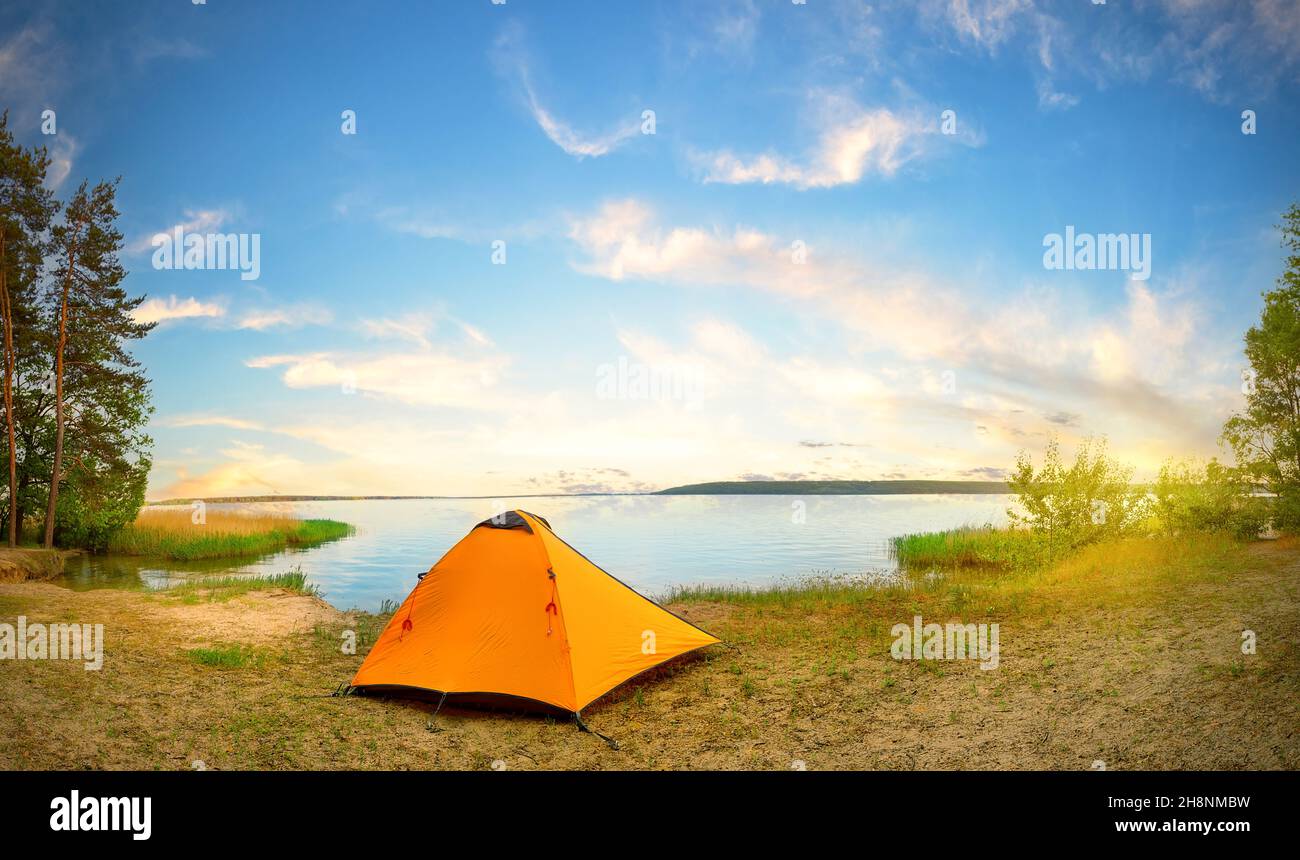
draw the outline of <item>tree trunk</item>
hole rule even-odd
[[[22,501],[29,486],[31,480],[29,475],[24,475],[19,484],[17,496],[18,501],[13,514],[17,523],[17,536],[20,541],[22,537],[22,526],[25,517],[25,513]]]
[[[67,322],[69,293],[74,270],[76,255],[75,243],[69,251],[66,275],[61,298],[59,325],[59,337],[55,358],[55,401],[56,435],[43,545],[47,549],[52,548],[60,478],[61,474],[65,424],[63,394],[63,376],[64,354],[67,338]]]
[[[0,229],[0,313],[3,317],[4,334],[3,379],[3,400],[8,439],[9,492],[8,543],[9,547],[16,547],[19,538],[17,473],[16,466],[16,434],[13,407],[12,381],[16,362],[13,337],[13,316],[7,281],[7,272],[5,266],[5,237]]]

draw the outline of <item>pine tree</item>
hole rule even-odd
[[[23,520],[18,477],[18,411],[15,404],[15,378],[21,364],[30,366],[32,357],[39,351],[38,301],[36,293],[46,245],[45,235],[57,206],[52,194],[43,184],[50,160],[44,148],[26,149],[16,143],[7,125],[8,113],[0,114],[0,324],[3,328],[2,380],[8,472],[8,509],[6,515],[9,547],[17,544]]]
[[[50,231],[58,260],[52,275],[56,291],[52,308],[57,339],[54,349],[54,436],[44,546],[52,547],[60,511],[66,511],[70,539],[81,545],[100,545],[112,529],[133,517],[143,499],[151,441],[142,431],[150,413],[148,381],[128,349],[128,344],[145,336],[154,326],[137,322],[132,314],[145,297],[130,298],[121,285],[126,273],[118,259],[123,236],[116,226],[116,182],[101,182],[89,191],[84,181],[67,204],[62,221]],[[60,503],[60,492],[65,480],[73,492]],[[73,465],[65,475],[65,460]]]

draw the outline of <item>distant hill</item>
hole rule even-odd
[[[1005,494],[1010,492],[1006,483],[999,481],[890,480],[877,481],[723,481],[686,485],[662,490],[657,494],[664,495],[882,495],[907,494]]]

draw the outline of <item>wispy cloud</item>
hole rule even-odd
[[[210,55],[208,50],[183,37],[171,37],[165,38],[151,35],[140,37],[132,41],[131,49],[136,63],[142,65],[161,59],[175,59],[190,60],[206,58]]]
[[[128,253],[143,253],[152,249],[154,237],[160,235],[170,235],[178,228],[187,233],[206,233],[218,231],[231,217],[231,212],[223,208],[213,208],[211,209],[184,209],[182,219],[166,227],[138,237],[127,246]]]
[[[469,357],[449,352],[422,350],[417,352],[396,351],[373,354],[348,354],[329,352],[293,355],[268,355],[247,360],[247,366],[260,369],[283,368],[281,379],[286,386],[297,389],[333,388],[343,392],[373,396],[419,406],[444,406],[469,409],[497,408],[504,402],[494,390],[509,362],[503,354]]]
[[[493,52],[495,62],[500,72],[519,87],[531,116],[547,137],[567,154],[580,160],[588,157],[595,158],[609,154],[639,134],[641,120],[639,114],[615,125],[612,129],[597,133],[579,131],[542,104],[532,80],[532,74],[521,27],[517,25],[506,27],[496,41]]]
[[[1037,398],[1033,412],[1085,409],[1071,402],[1085,400],[1090,415],[1120,427],[1128,418],[1166,432],[1204,434],[1214,417],[1202,414],[1199,401],[1209,382],[1204,359],[1188,346],[1203,337],[1204,317],[1187,296],[1130,282],[1127,302],[1118,313],[1087,315],[1079,307],[1063,305],[1052,292],[1032,291],[990,308],[959,284],[947,284],[921,270],[891,270],[846,256],[818,250],[801,263],[794,261],[789,242],[752,228],[662,227],[647,206],[630,200],[607,204],[591,216],[572,223],[570,236],[586,257],[574,263],[579,270],[616,281],[641,280],[689,286],[735,286],[751,288],[789,300],[789,307],[833,322],[863,342],[910,365],[930,363],[988,379],[1002,379],[1017,387],[1017,397]],[[868,392],[870,383],[847,376],[831,390]],[[810,380],[835,380],[833,373],[801,373],[806,391],[819,390]],[[1005,409],[988,409],[993,417]]]
[[[363,320],[361,324],[362,331],[368,336],[377,339],[407,341],[425,349],[431,346],[429,337],[434,325],[433,315],[426,313],[414,313],[395,318],[390,318]]]
[[[1022,18],[1034,12],[1034,0],[927,0],[922,7],[925,14],[942,19],[961,39],[989,52],[995,52],[1015,34]]]
[[[174,295],[164,298],[151,298],[142,303],[133,313],[133,318],[139,323],[157,323],[162,324],[176,320],[202,318],[218,318],[224,316],[226,310],[221,305],[213,302],[204,302],[192,297],[181,299]]]
[[[50,162],[46,177],[46,185],[53,190],[58,190],[72,173],[75,158],[80,148],[76,139],[65,131],[60,131],[51,137],[48,147]]]
[[[263,331],[279,328],[298,328],[311,325],[326,325],[333,321],[333,314],[329,309],[306,303],[246,309],[234,314],[223,301],[206,301],[193,297],[180,298],[173,295],[164,298],[151,298],[142,303],[132,315],[139,322],[164,324],[187,319],[208,319],[217,321],[217,328]]]
[[[803,190],[855,184],[870,176],[891,177],[910,161],[926,153],[934,135],[940,131],[938,109],[926,118],[918,110],[896,111],[882,107],[866,109],[844,95],[811,92],[807,100],[818,130],[817,143],[803,159],[796,159],[772,153],[741,157],[730,150],[696,154],[693,158],[702,171],[705,183],[741,184],[787,184]],[[979,145],[982,139],[964,129],[956,139],[969,145]]]
[[[333,313],[325,308],[309,304],[297,304],[280,307],[253,309],[245,312],[239,316],[236,324],[236,328],[260,331],[264,331],[275,328],[296,328],[309,325],[325,325],[333,321]]]
[[[714,44],[725,53],[748,55],[752,52],[760,27],[761,13],[754,0],[732,0],[718,4],[711,29],[714,37]]]
[[[54,37],[53,27],[47,22],[37,22],[23,27],[0,41],[0,98],[8,105],[21,105],[24,109],[33,111],[50,106],[51,97],[64,85],[63,50]]]
[[[442,320],[455,326],[469,344],[478,347],[493,347],[493,341],[479,328],[441,312],[420,311],[407,313],[392,317],[361,320],[360,330],[370,338],[386,341],[409,342],[424,350],[433,349],[435,329]]]
[[[1058,91],[1054,88],[1050,80],[1044,79],[1038,83],[1038,101],[1040,108],[1047,110],[1064,110],[1076,106],[1079,102],[1079,98],[1069,93]]]
[[[221,415],[201,414],[203,415],[182,415],[159,419],[155,423],[160,426],[174,428],[187,428],[207,426],[221,427],[244,430],[263,430],[263,425],[259,422],[231,416]]]
[[[1156,75],[1187,86],[1217,104],[1242,95],[1260,96],[1294,75],[1300,64],[1300,12],[1292,0],[1155,0],[1142,8],[1117,14],[1107,5],[1078,6],[1071,10],[1034,0],[924,0],[921,16],[934,27],[954,34],[959,42],[991,57],[1017,49],[1039,67],[1039,104],[1045,111],[1073,107],[1079,97],[1060,90],[1053,81],[1066,76],[1094,82],[1101,89],[1116,81],[1147,80]],[[1135,22],[1132,11],[1152,12]],[[1078,26],[1087,17],[1087,26]]]

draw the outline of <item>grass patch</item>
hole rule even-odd
[[[1036,557],[1033,534],[1025,530],[998,529],[991,526],[975,527],[970,526],[944,531],[907,534],[891,539],[892,550],[900,565],[905,568],[979,566],[987,566],[1007,569],[1030,566]]]
[[[934,617],[992,618],[996,620],[1049,617],[1067,601],[1083,599],[1095,605],[1138,598],[1157,603],[1163,593],[1192,584],[1218,582],[1241,554],[1243,544],[1224,534],[1191,534],[1176,538],[1163,536],[1117,540],[1084,547],[1069,558],[1047,567],[987,563],[951,564],[938,571],[905,570],[897,581],[875,584],[848,577],[813,577],[767,588],[710,585],[679,588],[669,593],[663,601],[692,605],[723,604],[745,612],[740,638],[788,645],[813,638],[847,643],[888,641],[891,625],[917,614]],[[725,639],[734,631],[721,631]]]
[[[260,556],[280,551],[289,547],[304,548],[350,536],[356,529],[347,523],[325,519],[302,519],[281,515],[254,515],[223,511],[208,511],[201,523],[194,523],[191,509],[160,510],[145,508],[133,523],[125,527],[110,540],[108,551],[115,554],[153,557],[184,561],[207,559]]]
[[[189,649],[186,653],[191,660],[200,665],[220,669],[238,669],[260,666],[264,661],[264,656],[254,649],[243,645],[228,645]]]
[[[849,577],[831,576],[812,576],[787,583],[758,588],[741,585],[701,585],[678,587],[668,592],[659,602],[664,603],[723,603],[740,606],[809,610],[833,605],[841,606],[875,602],[887,587],[877,586]]]
[[[189,581],[172,587],[163,592],[165,596],[180,600],[187,603],[210,602],[220,602],[250,592],[277,588],[285,589],[297,594],[317,596],[319,587],[307,582],[307,576],[299,567],[284,573],[267,575],[210,577]]]

